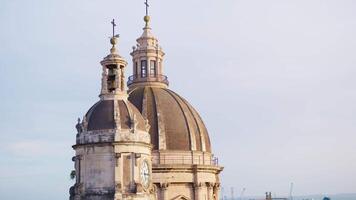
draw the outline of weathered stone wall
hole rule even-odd
[[[80,166],[79,172],[80,170],[80,182],[83,183],[83,193],[97,195],[113,194],[114,190],[114,168],[115,164],[114,159],[114,149],[112,145],[107,145],[97,146],[87,145],[89,146],[84,146],[77,150],[78,154],[82,157]]]
[[[172,200],[176,199],[193,200],[217,200],[220,186],[219,174],[223,168],[218,166],[212,165],[199,165],[177,164],[157,164],[153,166],[153,181],[157,188],[157,194],[158,200]]]

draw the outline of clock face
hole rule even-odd
[[[149,165],[147,161],[148,160],[144,160],[141,165],[140,172],[141,181],[142,185],[146,188],[148,188],[150,179],[150,172]]]

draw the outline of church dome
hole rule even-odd
[[[129,94],[129,101],[136,106],[136,107],[142,114],[144,118],[147,118],[150,126],[149,132],[151,136],[151,142],[153,146],[153,150],[168,150],[191,151],[196,151],[211,152],[211,146],[207,130],[201,118],[195,109],[183,98],[174,92],[166,88],[158,87],[145,86],[143,87],[135,87]]]
[[[134,121],[137,125],[137,129],[145,131],[145,121],[140,112],[136,108],[133,104],[126,100],[100,100],[89,109],[85,116],[88,124],[86,129],[89,131],[102,130],[113,129],[117,128],[115,120],[115,106],[117,106],[116,110],[119,110],[119,115],[121,129],[129,129]]]

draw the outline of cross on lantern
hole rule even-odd
[[[148,16],[148,9],[149,7],[148,0],[145,0],[145,3],[144,3],[146,6],[146,16]]]
[[[113,31],[112,29],[113,33],[113,37],[115,37],[115,28],[116,24],[114,19],[111,21],[112,27]]]

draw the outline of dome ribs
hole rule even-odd
[[[129,100],[140,110],[142,115],[149,120],[150,128],[149,132],[151,136],[151,142],[153,146],[153,150],[158,150],[163,152],[170,151],[193,151],[211,153],[211,147],[207,130],[201,118],[197,112],[184,98],[167,88],[152,86],[143,86],[134,88],[130,93]]]
[[[142,113],[143,111],[143,104],[145,89],[147,87],[143,87],[141,88],[137,88],[134,90],[130,92],[129,101],[133,104],[134,104],[137,109]],[[132,93],[134,95],[136,96],[137,94],[138,98],[130,98]]]
[[[89,116],[93,113],[92,112],[97,106],[100,102],[99,100],[98,102],[97,102],[89,109],[85,115],[85,116]]]
[[[180,109],[183,114],[183,115],[185,122],[186,127],[188,131],[189,141],[190,146],[190,150],[195,151],[197,150],[196,146],[196,142],[195,133],[192,133],[192,128],[193,130],[192,124],[191,126],[190,121],[192,121],[191,117],[186,115],[187,111],[187,110],[183,108],[183,104],[181,99],[176,97],[175,93],[172,92],[165,89],[164,89],[177,103]]]
[[[199,131],[201,138],[202,147],[202,151],[206,151],[211,152],[211,147],[209,135],[205,125],[201,117],[195,109],[194,107],[190,106],[190,104],[185,100],[183,101],[185,101],[187,105],[189,105],[191,111],[192,111],[194,118],[196,121],[200,131]]]
[[[86,115],[88,122],[88,131],[106,130],[119,128],[120,129],[130,129],[131,125],[131,120],[135,114],[138,124],[137,128],[141,130],[146,130],[144,120],[141,114],[135,106],[128,101],[126,102],[122,100],[101,100],[95,104],[92,108],[90,108]],[[115,114],[115,110],[119,111],[119,117],[118,122],[120,127],[116,127]]]
[[[114,123],[115,125],[114,118],[114,102],[112,101],[107,100],[103,101],[99,101],[95,106],[89,113],[87,117],[88,119],[88,131],[94,130],[98,130],[111,129],[115,128]]]
[[[194,120],[196,129],[195,130],[194,135],[195,133],[195,138],[199,138],[201,139],[196,139],[197,150],[202,151],[206,151],[205,144],[204,132],[202,130],[201,125],[200,127],[198,120],[197,122],[197,117],[194,113],[192,109],[193,109],[191,105],[183,98],[181,97],[176,93],[172,91],[171,92],[173,93],[181,99],[184,103],[184,104],[187,108],[189,112],[192,117],[190,117]],[[201,120],[200,117],[199,119]]]
[[[156,93],[153,88],[150,88],[153,95],[154,105],[156,113],[155,114],[156,118],[155,119],[157,123],[157,128],[158,143],[159,145],[157,149],[162,150],[166,150],[167,148],[167,140],[166,133],[167,135],[165,124],[164,115],[159,105],[161,103]]]
[[[128,109],[129,105],[124,101],[118,101],[119,113],[121,118],[125,116],[125,119],[121,119],[121,128],[128,129],[130,129],[131,125],[131,121],[133,118],[133,112]]]
[[[144,97],[147,98],[142,102],[146,102],[146,108],[147,112],[150,108],[150,112],[147,113],[151,115],[146,117],[148,118],[146,119],[152,119],[152,121],[148,121],[151,127],[150,131],[151,137],[151,143],[155,146],[152,148],[157,149],[162,149],[162,150],[166,149],[165,132],[163,124],[165,124],[164,123],[159,114],[158,107],[156,102],[156,98],[152,88],[146,86],[144,91],[145,93]],[[148,101],[148,95],[152,100],[153,101]],[[147,94],[150,93],[150,95]]]
[[[185,150],[190,151],[190,141],[188,130],[186,126],[186,122],[183,116],[183,112],[182,112],[180,107],[173,97],[167,92],[161,88],[153,88],[155,94],[157,98],[157,106],[160,112],[159,115],[164,120],[164,124],[163,124],[165,132],[166,148],[168,150]]]
[[[139,105],[141,109],[140,110],[140,111],[142,115],[145,119],[148,119],[148,110],[147,112],[148,108],[147,103],[148,103],[147,96],[148,95],[147,92],[148,89],[145,86],[142,93],[142,97],[138,99],[140,100],[141,98],[141,103]],[[151,125],[150,130],[152,130],[152,126],[150,122],[149,124]]]

